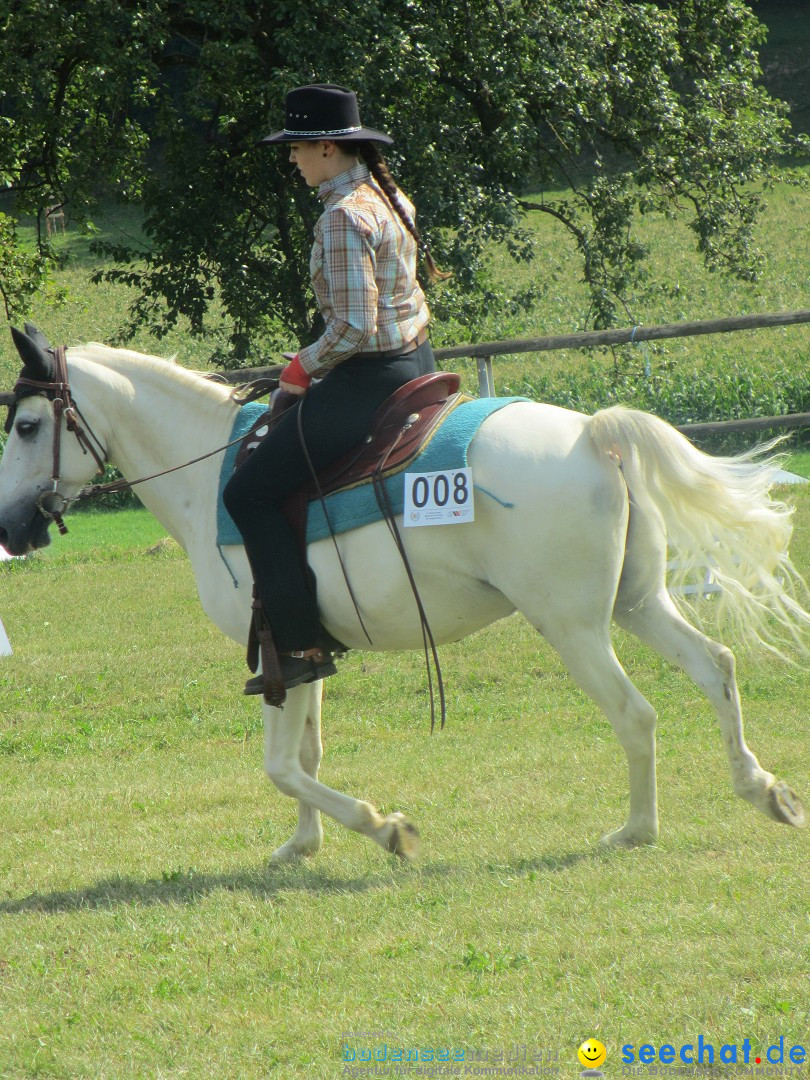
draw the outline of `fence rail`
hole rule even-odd
[[[647,341],[668,339],[810,323],[810,308],[791,312],[752,314],[727,318],[632,327],[484,343],[435,349],[436,359],[475,358],[478,364],[479,396],[494,396],[494,381],[492,361],[495,356],[578,348],[631,344]]]
[[[706,435],[721,434],[779,428],[794,429],[810,427],[810,412],[794,414],[786,414],[768,417],[758,417],[734,420],[675,425],[679,431],[690,436],[700,437]]]
[[[528,352],[550,351],[571,348],[583,348],[616,344],[632,344],[643,341],[667,339],[790,325],[810,322],[810,308],[791,312],[754,314],[729,318],[651,325],[532,338],[525,338],[436,349],[434,354],[440,359],[467,357],[481,357]]]

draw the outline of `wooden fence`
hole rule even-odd
[[[500,355],[613,345],[633,344],[642,342],[790,325],[810,322],[810,308],[793,312],[747,315],[730,318],[663,324],[550,336],[436,349],[434,354],[440,360],[468,357],[477,359],[480,396],[493,396],[494,386],[492,371],[492,359]]]

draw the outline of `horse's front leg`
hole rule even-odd
[[[299,800],[299,822],[293,837],[274,852],[272,858],[277,861],[313,854],[319,850],[322,840],[320,812],[324,812],[345,826],[370,837],[387,850],[407,859],[416,854],[419,832],[401,814],[393,813],[384,817],[369,803],[346,796],[320,783],[317,778],[322,752],[320,728],[322,683],[318,682],[289,690],[283,710],[264,705],[264,765],[266,774],[281,791]]]
[[[322,682],[301,686],[299,696],[293,705],[293,694],[299,691],[292,691],[283,715],[291,720],[293,707],[304,711],[304,725],[300,733],[299,756],[300,765],[306,774],[316,780],[323,752],[321,737],[321,718]],[[271,857],[272,861],[283,861],[316,854],[322,845],[323,832],[319,810],[306,801],[298,800],[298,821],[296,829],[291,839],[274,851]],[[265,770],[273,778],[269,765],[271,741],[269,736],[272,714],[279,712],[265,705]]]

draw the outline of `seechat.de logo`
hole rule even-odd
[[[586,1067],[580,1076],[600,1076],[604,1075],[599,1071],[599,1067],[605,1062],[607,1054],[606,1048],[600,1041],[593,1038],[588,1038],[578,1048],[577,1055],[580,1062]]]

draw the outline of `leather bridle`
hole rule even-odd
[[[68,379],[65,345],[50,350],[54,360],[52,381],[40,381],[20,376],[14,386],[15,400],[10,410],[5,430],[11,431],[14,412],[20,401],[29,396],[43,396],[52,401],[54,408],[54,427],[51,488],[41,493],[37,500],[37,507],[44,516],[55,523],[62,536],[69,531],[62,518],[70,504],[103,495],[129,491],[136,486],[181,470],[210,458],[244,441],[243,435],[213,450],[175,466],[129,481],[122,477],[102,484],[95,484],[82,488],[75,497],[67,497],[59,491],[58,486],[61,475],[61,421],[64,416],[66,429],[75,435],[83,452],[91,454],[98,466],[96,475],[103,475],[108,461],[108,455],[101,442],[92,430],[73,399]],[[233,398],[240,405],[266,394],[278,387],[278,380],[265,378],[236,388]],[[242,398],[240,391],[250,391],[251,387],[259,387],[259,392]]]
[[[91,454],[97,465],[97,476],[105,473],[106,453],[100,441],[89,426],[72,398],[68,377],[65,346],[59,346],[53,349],[53,380],[41,381],[20,377],[15,384],[15,393],[22,388],[32,388],[37,395],[47,397],[53,404],[54,419],[51,488],[40,493],[37,502],[38,509],[45,517],[54,522],[62,536],[68,532],[62,516],[72,500],[61,493],[58,486],[61,478],[61,452],[62,418],[64,417],[66,430],[74,434],[83,452]],[[14,404],[24,397],[32,395],[29,389],[27,393],[20,394]]]

